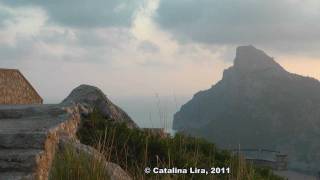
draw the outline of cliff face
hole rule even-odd
[[[224,71],[222,80],[207,90],[199,92],[187,103],[181,107],[180,111],[176,113],[174,117],[173,128],[177,130],[204,137],[216,143],[220,146],[227,148],[236,148],[240,143],[242,148],[269,148],[278,150],[289,154],[291,161],[291,167],[305,169],[305,166],[319,167],[315,162],[320,160],[320,144],[318,140],[320,137],[320,82],[312,78],[305,77],[290,73],[285,70],[268,55],[252,46],[243,46],[237,48],[236,56],[234,61],[234,65]]]

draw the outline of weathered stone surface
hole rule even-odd
[[[69,146],[71,146],[75,151],[79,153],[81,152],[90,155],[88,156],[93,156],[98,155],[102,157],[104,156],[100,155],[99,151],[98,151],[90,146],[85,145],[80,143],[77,139],[73,138],[69,138],[64,136],[63,135],[59,142],[59,149],[62,150],[68,147]]]
[[[12,170],[25,172],[32,171],[33,169],[36,165],[36,159],[35,157],[39,155],[42,151],[43,150],[33,149],[4,149],[0,150],[0,167],[1,171],[5,171]]]
[[[55,152],[56,147],[59,142],[61,136],[69,136],[70,138],[74,138],[80,121],[80,114],[77,107],[62,109],[61,107],[52,105],[43,105],[39,106],[0,106],[0,180],[32,179],[41,180],[47,180],[51,165]]]
[[[0,132],[0,148],[18,148],[25,149],[29,148],[36,149],[40,149],[43,147],[43,143],[45,140],[47,136],[48,135],[44,132],[16,132],[12,131],[10,132]]]
[[[118,165],[114,163],[108,162],[106,162],[106,170],[109,175],[110,179],[111,180],[131,180],[132,178]]]
[[[23,118],[34,117],[36,118],[45,116],[51,118],[59,117],[61,115],[66,115],[66,114],[65,110],[60,107],[56,105],[0,105],[0,119],[19,119],[23,117]]]
[[[36,170],[36,175],[37,179],[42,180],[44,180],[48,178],[53,159],[56,152],[57,147],[61,137],[67,137],[73,139],[77,138],[76,137],[76,133],[78,129],[81,119],[80,113],[78,107],[74,106],[76,107],[70,107],[65,109],[67,113],[66,112],[67,115],[62,122],[58,120],[59,124],[57,124],[51,127],[47,130],[48,134],[47,133],[47,138],[44,143],[44,152],[38,159],[38,164]]]
[[[87,115],[95,109],[102,113],[102,114],[105,118],[114,120],[118,122],[122,122],[126,123],[129,128],[138,128],[138,127],[135,123],[129,116],[129,115],[120,108],[111,102],[103,92],[98,88],[93,86],[87,85],[80,85],[79,87],[75,88],[67,98],[62,101],[61,105],[67,107],[77,104],[78,104],[79,108],[84,116]]]
[[[25,173],[21,172],[3,172],[5,173],[0,173],[0,180],[33,180],[34,178],[32,174]]]

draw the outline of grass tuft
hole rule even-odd
[[[51,170],[49,179],[52,180],[109,180],[109,176],[107,174],[105,170],[105,161],[97,156],[91,156],[85,153],[81,152],[77,152],[71,145],[67,145],[65,148],[57,153],[53,162],[52,168]]]

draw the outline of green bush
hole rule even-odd
[[[277,176],[273,175],[271,170],[267,169],[258,169],[246,164],[245,160],[240,157],[234,156],[228,151],[220,150],[213,144],[203,139],[188,136],[181,134],[177,134],[173,137],[162,137],[145,132],[139,129],[130,129],[124,124],[113,123],[114,121],[105,119],[97,112],[91,114],[88,118],[84,119],[78,132],[78,137],[82,143],[93,146],[103,151],[107,160],[118,164],[131,175],[135,179],[224,179],[236,179],[240,180],[251,179],[268,179],[273,180],[282,179]],[[174,167],[181,168],[186,168],[195,167],[199,168],[222,167],[230,167],[230,174],[210,175],[191,174],[181,175],[159,175],[153,174],[145,175],[143,171],[145,167],[151,167],[170,168]]]

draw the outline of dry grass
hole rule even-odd
[[[51,170],[49,179],[52,180],[109,180],[108,176],[105,170],[105,161],[98,156],[91,156],[82,152],[77,152],[71,145],[67,145],[64,149],[58,152],[53,162],[53,165]]]

